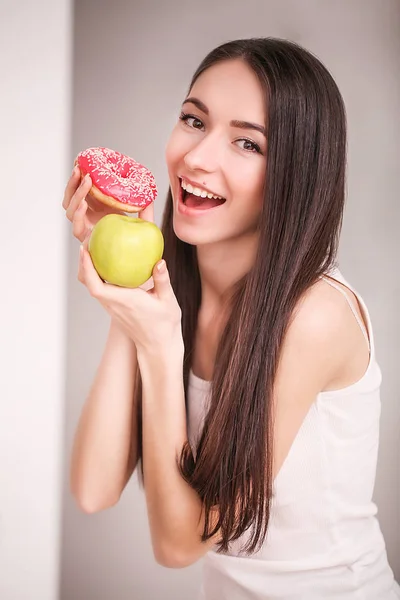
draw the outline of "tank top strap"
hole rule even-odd
[[[355,307],[352,301],[341,286],[337,282],[333,280],[335,278],[334,275],[339,275],[338,279],[344,284],[343,285],[352,291],[356,296],[360,304],[361,308],[365,313],[365,317],[368,324],[369,320],[366,308],[364,304],[356,291],[350,287],[348,283],[344,281],[342,282],[343,276],[340,277],[340,273],[337,269],[334,274],[327,276],[321,276],[321,279],[323,279],[332,287],[336,289],[345,297],[356,320],[359,325],[364,336],[367,342],[369,350],[371,351],[372,342],[371,337],[368,332]]]

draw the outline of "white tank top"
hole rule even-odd
[[[240,548],[248,538],[248,532],[232,544],[229,553],[219,554],[212,549],[203,558],[203,580],[198,600],[400,600],[400,587],[394,580],[393,573],[388,563],[384,540],[376,517],[377,509],[372,497],[375,480],[379,435],[381,370],[375,358],[374,338],[369,312],[362,298],[347,282],[337,268],[328,274],[352,290],[358,299],[368,327],[367,332],[348,296],[338,284],[324,276],[326,281],[345,296],[370,346],[370,360],[364,376],[357,382],[343,389],[319,393],[310,408],[274,482],[274,494],[267,536],[261,549],[250,557],[240,553]],[[189,378],[188,405],[188,436],[192,449],[201,430],[209,401],[210,382],[202,380],[191,371]]]

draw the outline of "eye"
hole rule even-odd
[[[262,154],[260,146],[254,142],[248,139],[244,138],[241,139],[237,140],[236,139],[236,143],[243,143],[243,145],[239,147],[248,152],[258,153]]]
[[[203,122],[198,118],[193,115],[187,114],[182,112],[179,118],[179,119],[184,122],[187,126],[192,128],[201,130],[204,126]]]

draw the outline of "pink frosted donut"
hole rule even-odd
[[[79,166],[82,179],[88,172],[93,183],[90,193],[94,198],[107,205],[124,212],[140,212],[157,198],[157,188],[153,174],[144,166],[129,157],[111,149],[100,147],[93,147],[79,153],[75,161]]]

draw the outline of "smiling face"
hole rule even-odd
[[[212,66],[199,76],[182,106],[182,113],[172,133],[166,149],[166,157],[174,207],[173,212],[174,231],[181,240],[194,245],[200,245],[226,241],[256,234],[263,201],[263,192],[266,169],[267,140],[264,129],[266,118],[263,90],[254,72],[242,60],[229,60]],[[225,199],[215,200],[211,195]]]

